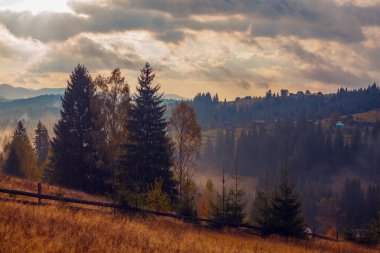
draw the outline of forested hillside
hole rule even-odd
[[[269,91],[265,97],[253,97],[238,98],[233,102],[220,101],[218,95],[213,96],[209,93],[198,94],[191,102],[204,129],[203,149],[200,153],[200,168],[222,174],[221,167],[231,175],[237,169],[240,176],[255,177],[259,178],[259,188],[263,189],[266,183],[273,188],[280,177],[280,171],[287,168],[289,174],[296,183],[303,200],[304,213],[308,222],[325,231],[330,228],[347,226],[360,227],[367,223],[377,215],[373,206],[378,206],[380,202],[379,174],[380,154],[380,123],[374,119],[374,114],[380,106],[380,89],[374,84],[366,88],[355,90],[339,89],[337,93],[325,95],[321,93],[313,94],[307,91],[306,93],[289,94],[287,90],[281,90],[280,96]],[[343,127],[336,125],[340,121]],[[370,113],[363,113],[371,110],[375,110]],[[334,217],[327,220],[327,216]],[[357,204],[363,207],[358,209]]]
[[[358,113],[380,108],[380,90],[375,84],[365,89],[353,90],[340,89],[336,94],[289,94],[284,89],[279,96],[268,92],[265,98],[243,98],[232,102],[220,101],[217,95],[199,94],[191,101],[165,100],[158,84],[154,84],[155,74],[148,62],[140,71],[136,93],[131,93],[127,82],[118,68],[108,76],[92,77],[84,66],[78,65],[70,75],[67,88],[63,96],[44,96],[23,100],[17,100],[0,103],[0,111],[4,116],[2,124],[8,128],[9,142],[3,137],[4,150],[0,158],[0,167],[4,173],[23,178],[36,179],[68,188],[106,196],[126,207],[138,207],[171,212],[193,217],[204,217],[219,223],[251,224],[259,227],[263,235],[280,235],[288,237],[305,238],[305,227],[313,227],[323,234],[338,230],[347,239],[373,244],[380,240],[380,221],[378,215],[380,208],[379,166],[380,162],[380,123],[375,121],[366,122]],[[366,236],[359,240],[352,235],[356,229],[366,229]],[[49,122],[45,116],[50,111],[59,121]],[[9,124],[16,124],[15,131],[9,130]],[[213,173],[213,178],[207,178],[208,171]],[[12,115],[22,120],[12,120]],[[34,126],[29,124],[37,119]],[[54,124],[54,131],[49,130]]]
[[[24,99],[29,98],[46,95],[62,95],[66,89],[62,88],[50,88],[36,89],[38,90],[33,89],[29,89],[21,87],[15,87],[8,84],[0,84],[0,97],[1,97],[7,100]]]
[[[231,102],[220,100],[217,94],[212,96],[210,93],[200,93],[196,95],[191,104],[194,106],[198,118],[203,128],[210,128],[231,126],[238,127],[244,127],[249,126],[256,121],[270,121],[274,119],[287,119],[298,120],[303,118],[311,120],[315,120],[328,118],[332,115],[345,115],[369,111],[380,107],[380,90],[376,83],[365,88],[355,89],[350,90],[342,88],[335,93],[331,94],[323,94],[320,92],[313,94],[308,91],[294,94],[290,93],[286,90],[281,90],[280,94],[268,91],[265,97],[254,97],[248,96],[244,98],[236,98],[236,100]]]

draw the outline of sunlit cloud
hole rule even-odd
[[[314,1],[292,0],[279,1],[239,0],[234,1],[220,0],[201,1],[195,0],[153,0],[33,1],[29,0],[11,1],[2,0],[0,6],[0,82],[31,87],[65,86],[68,74],[77,63],[85,64],[94,75],[108,73],[114,68],[121,67],[133,87],[136,83],[136,74],[145,61],[150,61],[157,71],[157,78],[164,91],[190,97],[200,91],[218,92],[221,96],[231,99],[237,96],[252,95],[263,95],[269,89],[279,91],[282,87],[293,91],[309,89],[313,91],[331,92],[341,86],[362,87],[379,80],[380,34],[380,1],[352,0],[318,0]]]
[[[34,14],[41,12],[48,12],[46,11],[55,12],[72,12],[71,8],[68,5],[68,0],[0,0],[0,10],[9,10],[21,12],[22,11],[29,11]]]

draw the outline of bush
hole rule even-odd
[[[372,229],[347,229],[347,228],[343,231],[343,235],[346,240],[349,241],[361,244],[368,245],[375,245],[379,243],[379,239],[380,239],[377,233]]]
[[[150,208],[158,212],[166,211],[170,209],[170,200],[168,194],[164,191],[163,190],[163,180],[161,179],[156,179],[146,197],[147,203],[148,208]]]

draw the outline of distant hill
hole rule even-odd
[[[15,87],[8,84],[0,84],[0,103],[4,99],[8,100],[21,99],[29,98],[44,95],[62,95],[66,89],[62,88],[45,88],[36,90],[19,87]]]
[[[166,100],[188,100],[190,99],[174,94],[166,94],[165,92],[164,96]]]
[[[40,119],[47,127],[51,134],[55,123],[60,119],[61,99],[62,95],[42,95],[23,99],[17,99],[11,100],[0,98],[0,132],[9,126],[14,127],[17,120],[24,120],[27,127],[32,127],[33,129]],[[170,114],[171,108],[177,104],[179,100],[171,99],[165,99],[163,103],[167,105],[167,112],[165,115],[167,118]],[[48,92],[51,91],[60,91],[57,89],[43,89]]]
[[[0,98],[0,103],[10,101],[8,99],[1,97]]]
[[[43,95],[60,95],[64,94],[65,88],[46,88],[35,90],[36,89],[31,89],[20,87],[15,87],[8,84],[0,84],[0,102],[3,102],[9,100],[19,99],[23,99],[35,97]],[[168,100],[187,100],[189,99],[175,94],[164,94],[165,99]]]
[[[0,152],[13,133],[17,120],[23,120],[27,129],[30,138],[34,138],[34,130],[39,120],[41,120],[47,128],[50,134],[52,134],[54,125],[58,120],[60,115],[59,114],[61,106],[61,95],[45,95],[24,99],[18,99],[0,102]]]
[[[0,102],[0,117],[2,120],[9,119],[17,119],[21,118],[26,115],[29,118],[36,119],[41,117],[44,113],[48,112],[58,116],[61,105],[61,95],[43,95],[39,96],[25,99],[17,99],[5,102]]]
[[[367,111],[369,112],[357,113],[352,115],[353,120],[361,122],[375,122],[380,121],[380,109],[374,109],[376,110]]]
[[[352,115],[356,118],[355,114],[371,111],[380,108],[380,88],[375,83],[366,88],[354,89],[350,90],[341,88],[335,93],[327,94],[318,93],[314,94],[300,92],[293,94],[282,91],[281,96],[270,92],[264,97],[247,97],[227,103],[220,101],[217,95],[213,96],[209,93],[200,93],[190,102],[194,107],[199,121],[204,129],[209,128],[248,127],[261,122],[267,122],[279,119],[290,119],[297,120],[301,119],[316,120],[320,120],[329,118],[334,115]],[[366,117],[376,121],[376,112],[366,116]]]

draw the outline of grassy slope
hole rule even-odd
[[[0,253],[4,252],[252,252],[269,253],[273,252],[290,253],[332,252],[341,253],[351,252],[356,253],[378,252],[379,249],[369,249],[359,246],[342,242],[338,243],[315,240],[298,242],[277,238],[269,238],[265,239],[247,234],[234,230],[214,231],[167,218],[132,218],[111,213],[109,209],[95,210],[76,210],[69,209],[64,206],[32,206],[0,201]],[[35,189],[34,182],[11,178],[0,175],[0,187],[10,187],[27,190]],[[67,191],[67,195],[79,197],[80,193]],[[52,193],[59,188],[49,187]],[[8,197],[3,193],[0,197]],[[82,193],[82,197],[90,197]],[[101,199],[93,196],[92,199]]]
[[[64,188],[51,185],[43,183],[42,186],[42,193],[52,195],[58,196],[62,196],[74,198],[83,199],[94,201],[108,202],[112,202],[112,200],[102,196],[97,196],[88,194],[78,191],[71,190]],[[38,181],[32,180],[23,179],[9,176],[2,173],[0,173],[0,187],[2,188],[18,190],[27,191],[37,193]],[[22,199],[31,200],[31,199],[26,197]],[[23,197],[18,196],[17,199],[21,199]],[[4,195],[2,196],[0,194],[0,197],[5,197]],[[46,199],[45,202],[49,202]]]
[[[133,219],[116,215],[100,213],[93,211],[73,211],[60,207],[38,207],[26,206],[18,204],[0,202],[0,252],[269,252],[295,253],[328,252],[344,253],[348,252],[357,253],[376,252],[375,248],[372,250],[346,243],[337,243],[315,240],[300,242],[292,241],[288,242],[280,238],[272,238],[264,239],[234,231],[228,231],[218,232],[196,227],[173,220],[162,218]]]
[[[380,109],[376,109],[371,111],[360,113],[354,114],[352,115],[354,120],[356,121],[363,122],[373,122],[380,121]]]

